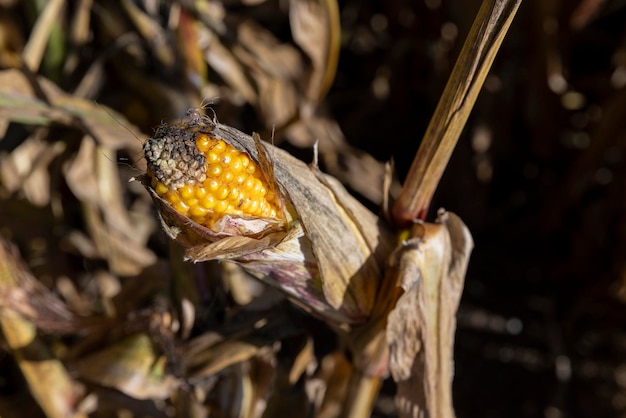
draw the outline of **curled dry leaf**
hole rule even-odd
[[[394,266],[398,273],[398,283],[405,291],[389,315],[387,327],[387,337],[390,353],[389,369],[398,386],[396,401],[400,417],[414,418],[427,416],[454,417],[452,405],[453,346],[456,321],[455,317],[463,287],[465,273],[473,243],[470,233],[461,220],[455,214],[440,212],[437,224],[417,224],[412,235],[394,255]]]
[[[19,257],[17,249],[11,244],[0,237],[0,317],[7,312],[11,311],[33,324],[40,329],[50,332],[76,332],[87,328],[98,322],[78,317],[52,292],[33,276]]]
[[[258,100],[257,94],[250,82],[243,67],[230,50],[221,41],[217,36],[206,28],[200,28],[200,32],[208,38],[208,44],[205,50],[205,60],[209,65],[232,89],[240,95],[248,102],[252,104],[256,104]]]
[[[136,155],[139,151],[139,141],[140,133],[120,114],[90,101],[74,97],[65,93],[50,81],[42,77],[31,80],[21,71],[13,70],[0,71],[0,127],[8,126],[8,122],[14,122],[29,125],[41,125],[45,126],[58,125],[77,128],[95,138],[98,143],[113,150],[126,149],[132,155]],[[38,95],[44,93],[46,100],[41,99]],[[32,85],[36,82],[36,88]],[[40,88],[40,92],[35,91]]]
[[[0,153],[0,186],[11,193],[21,189],[27,199],[33,204],[39,206],[44,206],[50,202],[50,183],[49,166],[54,159],[65,150],[65,144],[60,142],[52,144],[42,141],[40,135],[34,134],[22,142],[9,154]]]
[[[385,261],[393,241],[392,236],[378,218],[351,197],[339,182],[277,148],[261,141],[256,134],[252,137],[202,116],[194,109],[178,125],[161,127],[143,146],[149,170],[142,180],[154,200],[166,232],[185,247],[187,257],[195,262],[213,259],[236,261],[252,274],[281,289],[299,303],[325,318],[344,323],[363,322],[371,312]]]
[[[313,65],[306,88],[307,98],[315,102],[320,101],[324,96],[330,87],[334,78],[338,61],[340,45],[340,33],[339,8],[336,0],[290,0],[290,22],[294,40],[308,55]]]
[[[144,334],[136,334],[93,354],[80,359],[75,365],[76,369],[82,378],[98,384],[116,389],[128,395],[138,399],[166,399],[180,383],[175,377],[166,373],[166,364],[165,357],[158,355],[149,337]]]
[[[291,45],[282,43],[268,31],[253,22],[246,21],[238,25],[237,32],[238,43],[232,47],[233,53],[246,68],[250,76],[254,81],[258,91],[258,107],[266,126],[283,126],[295,117],[298,107],[298,94],[297,83],[302,77],[304,70],[302,59],[297,49]]]
[[[141,230],[147,230],[140,221],[132,222],[123,202],[123,194],[119,184],[118,164],[112,159],[111,150],[97,144],[90,136],[84,136],[77,155],[70,161],[63,165],[66,180],[69,187],[82,203],[87,226],[97,251],[96,255],[108,259],[111,270],[120,275],[137,275],[146,267],[155,263],[156,257],[151,251],[144,247],[147,237]]]
[[[34,279],[18,257],[16,249],[0,238],[0,329],[7,346],[14,358],[28,385],[31,393],[38,404],[48,417],[55,418],[74,416],[74,408],[77,397],[73,387],[74,383],[61,362],[53,354],[45,343],[38,337],[36,327],[56,320],[61,324],[66,320],[71,319],[71,315],[60,301],[53,296],[42,284]]]

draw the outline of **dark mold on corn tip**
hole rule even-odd
[[[157,128],[153,137],[147,139],[143,146],[144,155],[146,159],[149,172],[158,180],[170,188],[175,189],[179,188],[186,184],[191,185],[202,182],[206,179],[206,158],[197,148],[195,140],[197,133],[175,126],[164,124]]]

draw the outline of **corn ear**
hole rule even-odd
[[[186,257],[196,262],[214,259],[234,261],[254,275],[283,290],[295,301],[324,318],[344,323],[358,323],[366,320],[373,308],[377,290],[384,271],[385,261],[394,244],[393,236],[379,219],[353,198],[337,180],[320,172],[316,165],[307,165],[284,151],[260,140],[259,135],[248,136],[192,110],[178,125],[160,127],[152,138],[147,139],[144,149],[149,170],[142,180],[154,200],[166,232],[186,248]],[[182,210],[166,198],[171,189],[204,184],[211,178],[206,161],[196,157],[198,134],[222,142],[246,158],[260,170],[258,176],[269,197],[270,210],[259,215],[239,211],[207,212],[212,221],[200,223],[193,220],[193,204]],[[187,152],[167,154],[174,160],[163,163],[161,153],[151,152],[165,143],[187,142]],[[188,171],[180,174],[171,169],[175,178],[168,184],[158,173],[160,166],[180,168],[191,167]],[[161,185],[166,185],[169,190],[157,190]]]

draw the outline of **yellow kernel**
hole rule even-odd
[[[219,213],[225,213],[228,207],[228,203],[226,201],[222,200],[218,201],[217,200],[215,207],[215,211]]]
[[[229,194],[229,188],[225,186],[222,186],[222,187],[218,189],[215,196],[218,200],[222,200],[226,199]]]
[[[230,165],[230,169],[235,172],[238,172],[242,170],[243,168],[242,161],[241,163],[241,158],[240,158],[236,156],[234,157],[233,157],[231,162]]]
[[[222,140],[201,132],[196,134],[195,141],[199,151],[204,154],[207,162],[206,171],[206,181],[197,185],[184,185],[174,191],[152,176],[151,183],[157,194],[167,201],[180,213],[203,225],[210,227],[226,213],[233,215],[256,216],[278,218],[282,217],[275,192],[270,189],[263,173],[247,154],[239,150]]]
[[[260,180],[258,178],[254,180],[254,182],[253,193],[256,195],[261,195],[261,189],[265,189],[264,188]]]
[[[211,177],[219,177],[223,171],[221,166],[216,164],[209,166],[209,167],[207,171],[207,175]]]
[[[218,162],[219,160],[219,154],[214,152],[210,152],[206,154],[206,159],[209,164],[214,164]]]
[[[228,195],[228,198],[231,200],[238,200],[240,196],[240,191],[237,187],[233,187],[230,191]]]
[[[196,217],[204,217],[208,211],[208,209],[198,205],[196,205],[191,207],[190,212],[191,216]]]
[[[245,212],[248,212],[251,200],[248,198],[247,198],[240,199],[237,206],[238,208]]]
[[[174,209],[180,213],[185,214],[188,212],[189,208],[186,204],[180,201],[173,203],[172,206]]]
[[[169,190],[163,197],[164,199],[168,200],[170,204],[178,203],[181,200],[179,195],[177,192]]]
[[[192,197],[194,193],[193,187],[192,186],[187,184],[179,188],[178,191],[183,199],[188,199]]]
[[[201,204],[204,208],[209,209],[215,208],[214,207],[216,203],[216,200],[214,196],[210,194],[208,194],[208,195],[203,198],[205,199],[202,199]]]
[[[216,153],[219,154],[223,153],[226,149],[226,143],[222,140],[218,140],[216,144],[210,150]]]
[[[195,189],[195,197],[199,199],[203,199],[206,195],[207,193],[205,188],[201,186]]]
[[[228,208],[227,213],[231,215],[244,215],[244,213],[242,210],[235,208],[233,205],[229,205]]]
[[[209,179],[204,182],[205,187],[211,192],[213,192],[217,191],[220,186],[220,182],[214,179]]]
[[[255,183],[254,178],[247,178],[244,183],[243,186],[244,189],[249,191],[254,189]]]
[[[248,210],[250,213],[255,214],[257,209],[258,209],[259,204],[257,200],[251,200],[249,205]]]
[[[234,179],[234,175],[232,171],[228,170],[225,170],[223,173],[221,178],[223,182],[228,183],[229,183]]]
[[[155,190],[158,195],[162,196],[166,193],[167,193],[169,189],[168,188],[165,184],[162,183],[157,181],[156,184],[156,186],[153,186]]]
[[[208,150],[211,144],[211,142],[213,142],[209,136],[205,134],[200,134],[196,136],[196,145],[200,151],[204,153]]]
[[[183,201],[185,204],[191,208],[199,205],[199,203],[198,199],[194,199],[196,198],[192,199],[188,199]]]

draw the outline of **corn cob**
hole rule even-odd
[[[152,187],[156,193],[180,213],[205,226],[210,227],[226,214],[244,216],[268,218],[282,218],[279,202],[276,195],[255,162],[248,155],[222,140],[196,130],[164,126],[158,129],[154,137],[147,140],[143,147],[148,164],[148,173]]]
[[[140,179],[151,195],[159,213],[164,231],[186,249],[185,257],[196,262],[211,260],[228,260],[238,263],[249,272],[281,290],[310,310],[336,323],[362,323],[371,314],[386,258],[393,247],[394,238],[375,216],[352,197],[338,181],[321,173],[315,165],[308,165],[282,150],[264,142],[255,134],[250,136],[202,115],[199,110],[193,109],[176,125],[162,125],[144,145],[144,152],[148,167],[147,175]],[[231,200],[227,196],[234,187],[240,188],[250,179],[262,186],[248,188],[248,194]],[[203,202],[208,194],[217,192],[220,187],[228,187],[219,195],[227,204],[216,209],[217,202],[209,208]],[[246,179],[234,179],[241,173]],[[233,172],[232,178],[225,171]]]

